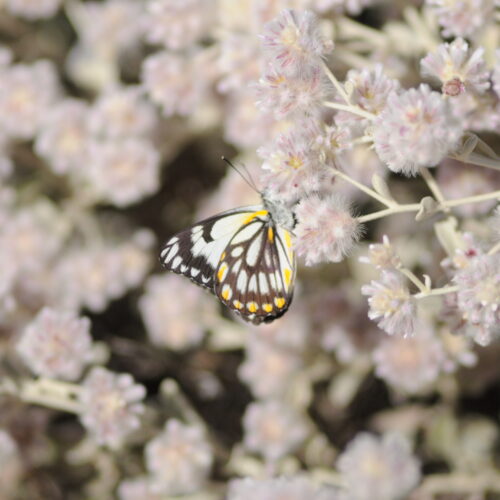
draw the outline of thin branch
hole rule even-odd
[[[325,101],[323,104],[325,106],[334,109],[349,112],[370,120],[374,120],[376,117],[376,115],[366,111],[357,106],[349,105],[345,105],[329,101]]]
[[[395,205],[393,201],[386,198],[373,190],[353,179],[339,170],[335,169],[334,168],[333,172],[335,176],[339,177],[347,182],[348,182],[367,194],[373,198],[377,200],[388,207],[391,207]]]

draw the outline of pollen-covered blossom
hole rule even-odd
[[[201,52],[192,54],[188,57],[179,55],[165,51],[161,51],[148,56],[143,63],[141,73],[141,78],[144,89],[152,101],[161,107],[164,114],[168,116],[175,114],[187,115],[194,111],[206,94],[209,82],[208,73],[204,78],[200,78],[200,72],[204,72],[206,64]]]
[[[416,487],[420,479],[420,463],[412,454],[409,442],[401,434],[388,433],[379,438],[368,433],[359,433],[348,445],[338,459],[337,466],[346,484],[345,497],[350,500],[398,500],[404,498]]]
[[[453,278],[454,283],[458,286],[457,299],[457,304],[465,320],[476,327],[484,329],[485,335],[475,337],[476,341],[483,345],[489,344],[493,337],[500,334],[500,252],[492,255],[479,255],[471,259],[468,266],[458,271]]]
[[[303,415],[297,410],[275,399],[266,401],[251,403],[247,408],[243,418],[244,436],[244,444],[247,449],[263,456],[266,461],[274,462],[295,451],[307,437],[309,432],[309,426]]]
[[[79,395],[81,406],[80,420],[98,444],[107,446],[113,449],[120,448],[129,435],[140,427],[140,415],[144,412],[144,406],[142,402],[146,393],[145,389],[141,384],[136,384],[131,375],[125,373],[121,374],[116,374],[101,367],[96,367],[91,370],[82,383]]]
[[[296,75],[289,75],[279,68],[267,67],[265,71],[255,86],[257,105],[261,111],[273,113],[277,120],[299,116],[314,116],[320,113],[323,101],[326,97],[328,88],[325,84],[324,74],[320,67],[310,67]]]
[[[301,357],[297,352],[289,347],[283,346],[257,335],[250,334],[247,338],[247,343],[245,351],[245,360],[240,366],[238,372],[239,378],[248,385],[255,397],[263,399],[273,397],[282,396],[286,391],[294,382],[294,377],[299,371],[303,364]]]
[[[43,126],[37,136],[35,144],[35,151],[48,162],[49,167],[57,174],[61,174],[87,167],[87,156],[88,134],[87,120],[88,116],[88,106],[84,101],[75,99],[67,99],[61,101],[54,106],[43,120]]]
[[[361,228],[356,219],[351,215],[349,204],[339,195],[333,195],[323,198],[312,195],[301,200],[295,209],[297,224],[294,230],[295,238],[295,247],[298,254],[304,257],[307,265],[312,265],[322,262],[339,262],[348,254],[361,235]]]
[[[421,71],[424,76],[428,76],[436,78],[442,83],[442,92],[447,95],[451,96],[455,96],[467,90],[472,90],[479,93],[483,93],[490,87],[489,74],[485,61],[483,57],[484,51],[482,47],[477,48],[472,54],[467,42],[461,38],[457,38],[451,43],[443,43],[421,60]]]
[[[91,133],[102,138],[113,138],[124,137],[145,136],[152,132],[156,124],[156,115],[154,107],[142,95],[142,89],[137,86],[129,86],[127,87],[112,87],[105,90],[98,98],[91,108],[89,115],[89,129]]]
[[[335,500],[340,499],[340,496],[336,495],[333,490],[325,486],[320,486],[314,483],[305,477],[299,476],[292,476],[288,477],[280,477],[268,479],[257,479],[251,478],[235,479],[230,481],[227,494],[227,500],[292,500]]]
[[[166,274],[161,276],[153,276],[147,281],[144,294],[139,301],[139,308],[150,339],[156,345],[174,350],[181,350],[195,346],[201,342],[207,327],[217,315],[217,305],[213,298],[206,294],[200,289],[196,287],[185,278],[172,274]]]
[[[138,138],[128,138],[115,140],[93,141],[89,146],[89,164],[85,173],[86,177],[99,196],[116,206],[122,207],[132,204],[157,191],[159,187],[159,174],[160,160],[159,153],[150,141]]]
[[[265,27],[261,36],[263,43],[263,55],[270,65],[283,69],[290,73],[300,72],[309,66],[318,66],[321,58],[334,47],[324,39],[320,31],[317,18],[312,12],[287,9],[281,12],[278,17],[268,23]]]
[[[6,0],[4,3],[5,7],[4,8],[14,15],[30,20],[35,20],[45,18],[49,18],[55,15],[60,6],[61,6],[62,0]]]
[[[2,486],[2,497],[8,500],[17,496],[18,496],[21,477],[23,472],[21,457],[17,444],[7,431],[0,428],[0,483]]]
[[[185,48],[193,44],[206,35],[212,25],[217,7],[214,0],[150,0],[146,5],[146,12],[143,20],[146,39],[152,43],[163,44],[167,49],[176,50]]]
[[[384,234],[382,243],[372,244],[369,245],[369,255],[360,257],[360,262],[370,264],[381,270],[384,269],[397,269],[401,264],[401,259],[390,242],[388,236]]]
[[[372,352],[376,375],[382,379],[393,388],[411,394],[427,389],[438,377],[446,362],[446,354],[441,342],[430,325],[422,324],[417,327],[414,337],[404,338],[397,336],[383,338],[379,346]]]
[[[37,375],[73,381],[80,377],[86,364],[92,360],[92,339],[90,333],[90,321],[86,318],[80,318],[73,314],[65,311],[59,311],[44,307],[25,329],[16,347],[18,353],[29,368]]]
[[[332,175],[326,167],[321,163],[319,155],[310,126],[306,123],[303,127],[297,126],[290,132],[279,135],[272,145],[257,149],[259,156],[263,159],[261,180],[269,196],[279,198],[285,201],[294,201],[307,193],[320,191],[322,187],[333,181]]]
[[[413,88],[399,93],[393,92],[388,96],[385,109],[376,118],[373,137],[375,149],[381,160],[385,162],[392,171],[399,172],[409,176],[418,174],[419,167],[435,166],[451,151],[456,147],[462,134],[462,127],[454,117],[449,104],[439,93],[430,90],[428,86],[423,84],[417,89]]]
[[[494,16],[494,0],[456,0],[452,1],[446,0],[426,0],[426,4],[432,8],[435,12],[439,23],[442,28],[442,33],[444,37],[472,37],[482,30],[491,20]]]
[[[368,315],[370,319],[377,320],[378,326],[391,335],[395,335],[406,337],[413,335],[415,326],[416,316],[416,301],[411,295],[404,278],[398,271],[388,270],[383,270],[378,280],[362,287],[362,294],[369,296],[368,302],[370,309]]]
[[[51,62],[39,60],[31,64],[16,64],[2,70],[0,82],[0,127],[7,134],[14,137],[24,139],[31,139],[40,127],[45,116],[50,110],[57,98],[59,89],[56,69]]]
[[[165,425],[164,431],[146,444],[145,451],[145,460],[147,469],[150,474],[153,491],[157,491],[169,496],[186,495],[198,491],[207,480],[213,461],[213,452],[202,428],[198,426],[184,424],[176,419],[169,419]]]
[[[350,98],[352,104],[374,114],[378,114],[384,109],[388,95],[392,92],[398,91],[400,87],[399,81],[388,77],[384,72],[382,64],[378,64],[372,69],[365,69],[361,70],[353,69],[349,70],[346,77],[346,84],[352,91]],[[352,122],[364,119],[352,113],[340,111],[336,115],[336,122],[340,124],[344,122]]]

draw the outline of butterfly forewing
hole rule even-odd
[[[178,233],[168,240],[161,252],[160,259],[163,265],[169,270],[187,277],[197,284],[213,291],[215,271],[224,250],[235,233],[241,226],[248,216],[258,210],[261,206],[249,206],[225,212],[202,221]]]

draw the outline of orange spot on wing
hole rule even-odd
[[[287,287],[291,282],[292,272],[289,268],[285,268],[284,271],[284,273],[285,283]]]
[[[234,307],[238,309],[240,309],[244,306],[243,305],[240,301],[236,300],[234,300],[233,303]]]
[[[225,273],[227,270],[227,263],[226,265],[225,263],[221,265],[217,273],[218,280],[221,281],[222,281],[225,275]]]
[[[285,304],[285,299],[281,297],[276,297],[274,300],[275,305],[279,308],[281,309]]]
[[[270,228],[269,226],[268,231],[268,238],[271,244],[274,240],[274,232],[271,226]]]
[[[272,304],[266,303],[262,305],[262,307],[265,312],[271,312],[273,308]]]
[[[247,304],[247,309],[252,313],[256,312],[258,308],[258,306],[255,302],[251,302]]]
[[[262,216],[264,216],[268,214],[268,211],[266,210],[259,210],[261,211],[257,211],[251,214],[243,221],[243,225],[245,225],[249,223],[254,219],[257,217]]]

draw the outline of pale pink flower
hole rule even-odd
[[[109,87],[99,96],[90,109],[89,118],[89,129],[91,133],[102,138],[120,138],[146,136],[152,132],[157,124],[157,119],[154,107],[142,95],[142,90],[139,86]]]
[[[315,484],[305,477],[297,476],[288,476],[265,479],[256,479],[252,478],[234,479],[230,481],[228,487],[227,500],[303,500],[339,500],[340,496],[336,495],[333,489]]]
[[[247,342],[245,352],[245,360],[240,366],[238,372],[239,377],[250,389],[255,397],[263,399],[282,396],[286,391],[294,382],[294,377],[299,371],[303,364],[300,354],[289,347],[283,346],[257,335],[250,334],[247,338]]]
[[[92,339],[90,333],[90,321],[85,317],[80,318],[73,314],[65,311],[59,311],[48,308],[43,308],[24,330],[16,347],[18,353],[26,365],[37,375],[73,381],[78,380],[87,364],[92,361],[93,356],[92,349]]]
[[[201,289],[196,287],[185,278],[174,274],[165,274],[160,276],[153,276],[147,281],[144,294],[139,301],[139,308],[150,339],[153,344],[173,350],[183,350],[198,345],[203,338],[207,328],[218,314],[217,302]]]
[[[493,170],[477,168],[475,165],[463,163],[453,159],[445,159],[441,164],[437,170],[437,181],[446,199],[451,199],[479,195],[494,190],[500,189],[500,174]],[[473,217],[479,215],[483,215],[490,211],[496,204],[496,200],[486,200],[482,202],[466,204],[455,207],[453,210],[465,217]]]
[[[152,101],[161,107],[164,114],[168,116],[175,114],[188,115],[198,106],[207,93],[209,82],[208,76],[200,77],[204,70],[203,52],[198,52],[187,57],[165,51],[161,51],[148,56],[143,63],[141,73],[142,84],[146,92]]]
[[[184,424],[176,419],[171,419],[166,422],[163,432],[158,435],[145,445],[145,457],[146,467],[150,475],[153,491],[160,492],[164,495],[169,496],[188,495],[201,489],[208,478],[213,460],[213,452],[202,428],[198,426]]]
[[[353,105],[357,105],[361,108],[373,114],[379,114],[385,107],[387,99],[390,93],[397,92],[400,88],[400,84],[398,80],[392,79],[385,75],[382,64],[378,64],[372,69],[365,69],[361,70],[353,69],[349,70],[346,77],[346,84],[352,91],[350,99]],[[340,111],[336,114],[335,118],[336,124],[348,123],[362,120],[365,124],[367,120],[352,113]]]
[[[30,20],[34,20],[53,17],[60,7],[63,0],[5,0],[5,7],[11,14]]]
[[[267,401],[252,403],[248,406],[243,417],[244,437],[244,445],[248,450],[262,455],[266,461],[274,462],[293,452],[299,447],[309,434],[309,426],[303,415],[295,409],[277,400],[272,399]]]
[[[257,152],[264,161],[262,165],[263,172],[261,176],[262,183],[269,195],[287,201],[294,201],[307,193],[320,191],[324,186],[333,182],[332,172],[322,164],[318,148],[315,142],[315,132],[307,122],[301,128],[300,124],[290,132],[279,135],[272,145],[260,148]]]
[[[339,262],[348,254],[360,237],[361,233],[360,225],[351,214],[349,204],[339,195],[332,195],[323,199],[317,196],[310,196],[302,199],[295,209],[297,224],[294,229],[296,250],[299,255],[304,257],[307,265],[312,265],[322,262]]]
[[[492,87],[496,94],[499,99],[500,99],[500,49],[498,49],[495,53],[495,64],[493,68],[491,77],[492,83]]]
[[[144,406],[142,402],[146,394],[145,388],[141,384],[136,384],[131,375],[125,373],[121,374],[116,374],[101,367],[96,367],[91,370],[82,383],[79,395],[79,401],[82,407],[80,417],[82,423],[90,434],[99,444],[114,449],[120,448],[132,432],[136,431],[140,426],[140,417],[144,411]]]
[[[44,118],[55,102],[59,94],[59,89],[57,73],[53,64],[49,61],[39,60],[31,64],[17,64],[2,70],[0,81],[0,126],[7,135],[23,139],[31,139],[39,129]]]
[[[470,336],[459,335],[458,332],[454,331],[445,330],[441,332],[439,337],[443,347],[445,355],[445,359],[443,365],[443,371],[450,373],[456,372],[462,367],[475,367],[478,361],[478,357],[474,349],[474,344]]]
[[[437,16],[439,24],[442,28],[442,33],[444,37],[471,37],[483,30],[494,16],[493,12],[494,8],[494,0],[455,0],[450,2],[449,0],[426,0],[426,4],[434,10]]]
[[[63,174],[84,168],[88,165],[87,150],[89,136],[87,124],[88,114],[88,106],[84,101],[73,99],[67,99],[61,101],[51,109],[43,120],[43,125],[35,141],[35,151],[46,160],[53,171],[58,174]]]
[[[216,3],[212,0],[149,0],[147,4],[143,22],[146,40],[152,43],[162,44],[167,48],[173,50],[182,49],[194,44],[206,35],[212,26],[217,8]]]
[[[446,155],[456,147],[463,131],[461,126],[453,115],[448,101],[444,100],[439,93],[431,91],[427,85],[422,85],[417,89],[410,89],[399,94],[394,92],[388,96],[386,106],[375,121],[374,133],[373,138],[376,151],[382,161],[386,163],[391,170],[410,176],[418,173],[419,167],[428,167],[437,165]]]
[[[160,493],[154,492],[151,485],[151,481],[146,475],[132,479],[126,479],[120,482],[117,491],[117,493],[119,500],[164,500],[165,496]]]
[[[278,67],[290,74],[300,72],[309,66],[318,67],[322,57],[333,48],[333,44],[326,41],[323,37],[318,26],[317,18],[312,12],[286,9],[275,19],[266,25],[261,36],[263,45],[263,54],[266,60],[274,67]]]
[[[442,84],[442,92],[447,95],[451,96],[455,96],[467,90],[472,90],[479,93],[483,93],[490,87],[489,76],[489,72],[483,57],[484,50],[481,46],[472,52],[467,42],[461,38],[457,38],[451,43],[443,43],[421,60],[421,71],[422,75],[432,77],[438,79]]]
[[[385,269],[389,270],[398,268],[402,264],[399,256],[392,245],[387,235],[384,235],[382,243],[372,244],[369,245],[369,255],[360,257],[360,262],[370,264],[381,270]]]
[[[417,485],[420,479],[420,463],[412,454],[409,442],[401,434],[387,433],[380,438],[365,432],[358,434],[348,445],[337,461],[338,468],[346,485],[345,498],[352,500],[398,500],[407,497],[408,493]]]
[[[473,339],[483,345],[489,344],[494,336],[500,334],[500,252],[492,255],[478,255],[470,260],[468,266],[458,271],[452,279],[458,287],[457,298],[457,304],[465,320],[476,327],[483,329],[483,335],[479,335]]]
[[[99,197],[119,207],[130,205],[156,192],[160,185],[159,175],[160,159],[159,153],[150,141],[138,138],[129,138],[121,140],[92,141],[89,145],[89,164],[85,176]]]
[[[370,309],[368,315],[370,319],[377,320],[378,326],[390,335],[396,335],[404,337],[412,336],[414,332],[416,316],[416,300],[411,295],[404,278],[398,271],[383,270],[378,281],[371,281],[370,285],[364,285],[361,290],[363,295],[369,296],[368,301]]]
[[[414,336],[410,338],[404,338],[397,336],[383,338],[379,346],[374,350],[372,355],[375,366],[375,373],[390,386],[395,389],[408,393],[416,393],[426,389],[437,380],[446,363],[446,355],[441,341],[437,338],[433,329],[427,325],[418,325]]]
[[[295,75],[290,75],[282,70],[268,66],[255,86],[258,108],[265,112],[272,112],[277,120],[290,117],[318,115],[322,108],[322,104],[327,94],[328,88],[325,84],[324,72],[318,67],[310,67]]]
[[[350,127],[342,125],[325,125],[324,128],[320,130],[315,140],[320,149],[325,156],[327,162],[333,165],[336,159],[338,154],[350,149],[352,146],[352,130]]]

